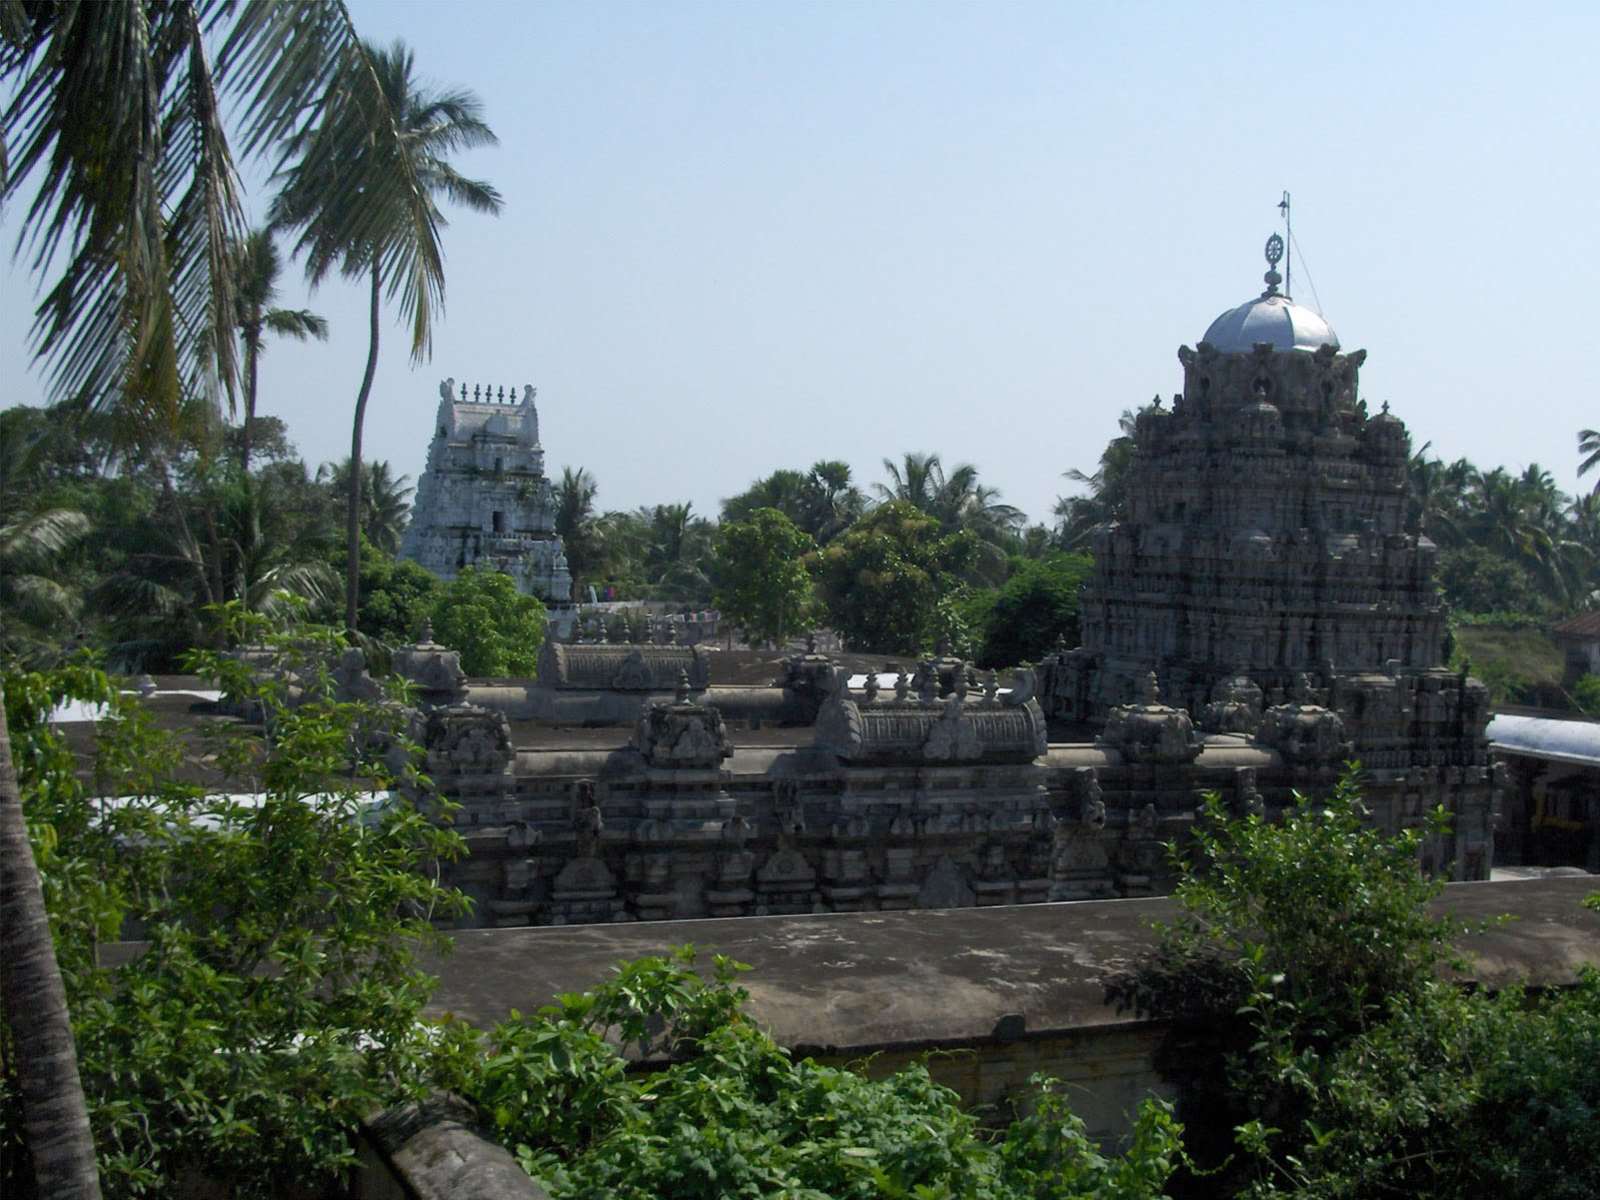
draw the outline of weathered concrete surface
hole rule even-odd
[[[1177,908],[1166,898],[924,911],[878,912],[465,931],[457,933],[455,953],[433,968],[441,979],[431,1007],[488,1026],[513,1008],[531,1012],[561,992],[585,990],[608,977],[616,963],[693,942],[704,954],[724,953],[755,968],[741,980],[751,993],[750,1012],[780,1043],[808,1052],[865,1054],[876,1050],[966,1046],[1140,1023],[1106,1004],[1102,981],[1153,944],[1151,921],[1172,919]],[[1580,898],[1600,887],[1594,876],[1448,885],[1438,906],[1472,922],[1512,913],[1516,919],[1462,943],[1474,964],[1471,975],[1486,986],[1570,984],[1583,964],[1600,967],[1600,915],[1580,908]]]

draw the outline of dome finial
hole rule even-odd
[[[1276,269],[1277,263],[1282,259],[1284,251],[1284,242],[1282,237],[1274,231],[1266,242],[1264,254],[1270,270],[1263,277],[1268,286],[1264,296],[1278,295],[1278,284],[1283,281]]]

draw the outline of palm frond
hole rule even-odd
[[[30,565],[45,562],[62,552],[74,542],[87,535],[91,527],[89,518],[77,510],[51,509],[17,519],[0,527],[0,571],[10,572],[20,570]]]

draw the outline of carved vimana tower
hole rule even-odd
[[[447,580],[469,565],[491,567],[510,575],[524,593],[536,595],[558,611],[571,603],[571,579],[561,539],[555,528],[556,506],[552,487],[545,473],[534,387],[526,386],[520,399],[504,388],[461,385],[458,397],[453,378],[443,381],[426,466],[419,482],[400,553]]]
[[[1421,799],[1461,787],[1484,794],[1466,807],[1487,814],[1487,693],[1478,682],[1447,668],[1445,611],[1432,579],[1437,548],[1407,517],[1408,431],[1387,407],[1372,415],[1357,390],[1366,351],[1344,352],[1330,323],[1279,290],[1283,239],[1269,238],[1264,292],[1214,319],[1196,348],[1179,348],[1185,387],[1168,405],[1158,400],[1137,417],[1125,512],[1093,533],[1094,571],[1081,599],[1082,646],[1049,659],[1041,672],[1048,712],[1058,721],[1098,726],[1112,707],[1132,701],[1145,674],[1154,670],[1164,700],[1188,709],[1197,722],[1242,696],[1259,705],[1304,700],[1337,712],[1374,789],[1402,789]]]

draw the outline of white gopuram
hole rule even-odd
[[[566,609],[571,603],[571,579],[561,539],[555,528],[556,503],[553,488],[545,474],[534,388],[525,385],[521,399],[501,386],[496,397],[493,387],[461,385],[457,396],[453,378],[440,384],[441,396],[426,465],[416,490],[411,519],[400,552],[445,580],[452,579],[467,565],[496,569],[513,577],[520,591],[540,597],[553,609]]]

